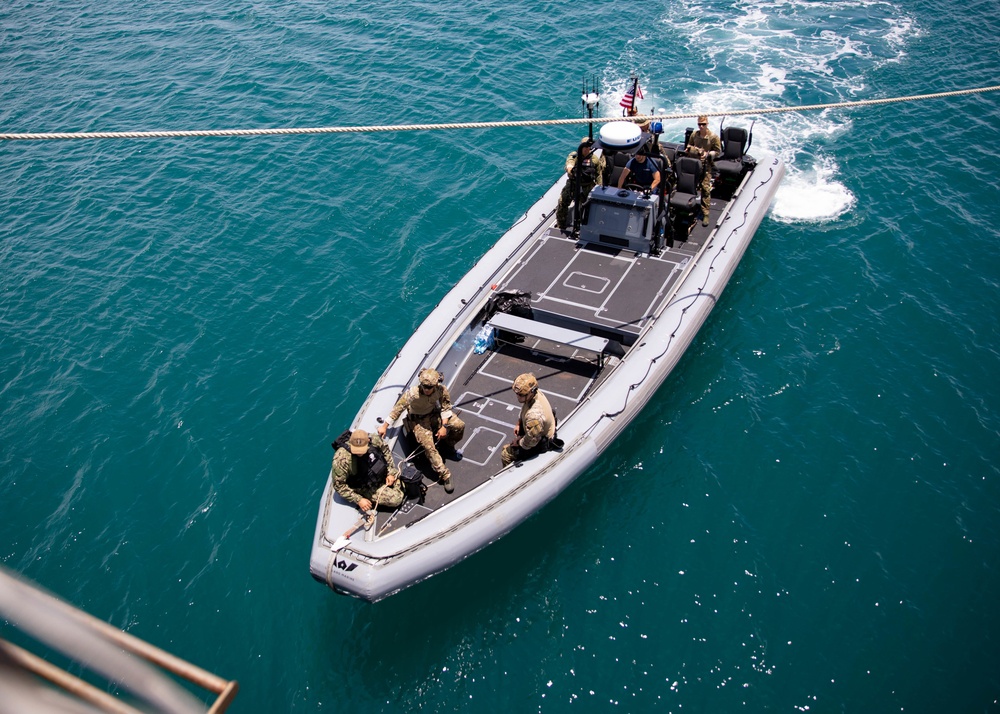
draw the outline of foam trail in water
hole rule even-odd
[[[658,24],[662,33],[655,37],[640,36],[629,42],[620,62],[607,69],[604,80],[608,101],[603,103],[605,116],[619,113],[618,103],[628,82],[624,74],[636,68],[647,77],[643,112],[662,106],[666,113],[752,109],[857,100],[867,95],[866,78],[880,66],[903,58],[907,41],[919,33],[913,20],[894,4],[880,0],[849,0],[845,2],[807,2],[800,0],[739,2],[724,7],[705,0],[687,0],[672,4]],[[787,174],[776,196],[771,215],[783,221],[824,221],[836,219],[854,207],[855,197],[840,180],[833,146],[852,130],[850,116],[839,111],[763,115],[753,125],[753,146],[779,153],[786,163]],[[683,72],[683,82],[664,73],[662,67],[640,59],[654,56],[665,47],[684,47],[682,63],[690,64],[692,55],[699,64]],[[665,138],[676,141],[693,122],[686,120],[665,125]],[[661,98],[654,93],[676,87],[682,97]],[[738,117],[726,123],[748,126],[749,118]]]
[[[829,158],[821,158],[811,170],[789,171],[772,204],[772,217],[784,222],[801,221],[815,221],[833,219],[850,211],[856,202],[854,195],[842,184],[832,179],[838,168]]]

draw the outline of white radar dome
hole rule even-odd
[[[640,127],[631,121],[617,121],[605,124],[601,129],[599,137],[602,146],[611,149],[630,149],[639,145],[642,135]]]

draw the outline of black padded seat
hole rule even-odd
[[[609,165],[611,172],[607,185],[614,187],[618,187],[618,181],[627,162],[632,158],[630,154],[625,151],[619,151],[614,154]]]
[[[692,157],[680,156],[675,163],[676,187],[670,194],[669,205],[676,209],[691,212],[700,210],[702,201],[701,188],[704,168],[701,160]]]
[[[746,130],[738,127],[727,127],[723,130],[721,138],[723,150],[722,156],[714,162],[714,167],[722,178],[739,178],[743,171],[743,160],[747,147],[748,135]]]

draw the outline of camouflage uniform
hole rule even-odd
[[[333,458],[332,468],[334,489],[342,498],[356,505],[364,497],[376,505],[394,509],[403,503],[404,493],[399,473],[395,466],[390,450],[384,441],[376,434],[372,434],[369,449],[378,448],[385,459],[389,474],[396,477],[392,487],[385,483],[376,487],[368,487],[362,486],[357,489],[353,488],[348,482],[349,477],[356,474],[358,469],[357,461],[348,448],[338,448]]]
[[[703,137],[699,130],[692,132],[688,140],[687,147],[695,147],[703,152],[699,156],[702,160],[704,171],[704,175],[702,183],[702,202],[703,218],[707,221],[709,213],[711,196],[712,182],[711,174],[713,161],[707,154],[713,151],[719,156],[722,150],[720,138],[709,129],[707,135]]]
[[[556,215],[557,228],[564,229],[568,220],[569,205],[575,200],[575,169],[578,155],[578,151],[573,151],[567,157],[565,167],[568,177],[559,198]],[[582,168],[584,174],[581,178],[581,202],[586,200],[591,190],[598,184],[603,184],[603,175],[606,164],[603,154],[595,156],[592,148],[591,152],[585,160]]]
[[[406,424],[418,443],[423,448],[432,468],[442,482],[450,481],[450,471],[446,467],[435,443],[435,436],[445,420],[449,421],[445,426],[448,434],[440,441],[441,445],[453,448],[464,436],[465,424],[453,411],[449,392],[446,386],[440,382],[434,385],[434,391],[428,395],[422,392],[419,384],[404,391],[388,415],[388,422],[393,423],[406,409],[407,413]]]
[[[524,460],[547,450],[551,439],[556,435],[556,424],[553,412],[547,398],[542,392],[536,391],[534,395],[522,404],[515,441],[504,446],[501,455],[502,464],[506,466],[516,461]]]
[[[630,120],[638,126],[642,132],[649,132],[651,124],[651,119],[640,119],[634,118],[641,115],[636,102],[636,104],[628,110],[627,115]]]

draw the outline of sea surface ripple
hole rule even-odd
[[[754,147],[779,152],[789,169],[776,201],[712,316],[653,404],[572,488],[502,540],[451,570],[374,606],[338,597],[308,577],[308,553],[334,436],[350,424],[369,389],[424,315],[557,178],[581,127],[279,137],[0,143],[0,562],[96,615],[242,685],[232,711],[819,711],[1000,712],[1000,327],[1000,175],[990,140],[1000,119],[1000,95],[988,95],[824,112],[762,115],[753,124]],[[938,0],[685,0],[645,3],[380,3],[73,2],[11,2],[0,9],[0,125],[4,132],[265,128],[580,117],[583,81],[601,83],[603,116],[614,115],[633,71],[643,80],[643,110],[716,112],[914,95],[998,84],[1000,15],[993,0],[973,0],[958,11]],[[667,139],[683,137],[684,121],[667,125]]]

